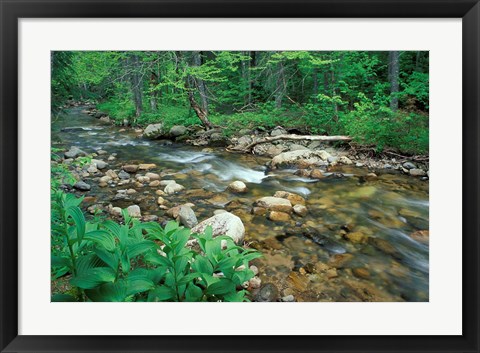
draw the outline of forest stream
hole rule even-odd
[[[109,168],[118,172],[124,164],[152,163],[156,165],[150,172],[159,173],[162,179],[172,179],[186,188],[176,194],[164,196],[168,208],[190,202],[199,222],[212,216],[216,210],[224,209],[240,217],[246,229],[245,241],[249,246],[262,252],[264,256],[255,261],[264,290],[267,283],[273,284],[267,291],[278,291],[280,297],[293,296],[296,301],[429,301],[429,249],[427,232],[429,219],[429,195],[428,182],[390,170],[378,170],[374,179],[364,178],[372,170],[350,166],[337,166],[334,173],[317,180],[294,175],[295,169],[268,170],[265,165],[269,158],[246,154],[229,153],[220,148],[207,149],[176,143],[165,145],[158,141],[145,139],[132,129],[122,129],[94,118],[82,112],[82,106],[66,110],[52,121],[52,146],[66,149],[75,146],[89,153],[101,150],[109,152],[104,157],[114,154],[116,159],[108,161]],[[76,192],[89,197],[82,207],[99,205],[125,208],[134,204],[140,206],[142,216],[157,215],[160,222],[171,219],[157,203],[156,187],[112,184],[103,188],[98,186],[99,176],[91,175],[83,179],[92,186],[89,192]],[[287,191],[303,197],[308,211],[304,217],[293,215],[285,222],[270,221],[265,215],[252,215],[252,205],[261,197],[272,196],[279,191]],[[248,187],[248,193],[236,194],[228,191],[227,186],[235,180],[243,181]],[[117,191],[134,188],[136,193],[128,194]]]

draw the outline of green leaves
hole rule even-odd
[[[108,282],[112,282],[115,280],[116,276],[115,272],[111,268],[103,267],[98,267],[92,268],[86,270],[76,277],[71,280],[71,284],[80,288],[85,289],[91,289],[96,287],[103,283]]]
[[[115,239],[108,231],[102,230],[94,230],[85,234],[84,240],[88,240],[94,242],[102,247],[108,251],[112,251],[114,250],[116,245],[115,240]]]
[[[235,245],[230,237],[224,236],[213,237],[212,228],[208,227],[203,234],[194,234],[203,252],[198,254],[185,246],[192,235],[189,229],[179,226],[177,222],[169,222],[164,229],[153,223],[142,223],[132,218],[125,218],[125,224],[120,225],[110,220],[102,222],[96,219],[87,224],[77,204],[77,198],[58,194],[59,201],[57,210],[64,213],[69,222],[67,227],[62,228],[60,219],[55,233],[66,238],[74,251],[51,256],[52,273],[55,278],[66,274],[75,268],[70,283],[79,295],[75,297],[58,295],[52,296],[52,301],[90,300],[97,301],[237,301],[249,300],[245,291],[237,292],[236,288],[253,276],[253,272],[248,269],[248,262],[261,255],[253,250],[247,250]],[[63,209],[65,202],[70,205],[69,211]],[[222,242],[226,242],[226,248],[222,249]]]

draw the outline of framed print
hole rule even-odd
[[[478,102],[479,6],[477,1],[375,1],[230,2],[220,1],[130,1],[42,1],[2,1],[1,196],[1,352],[48,351],[233,351],[478,352]]]

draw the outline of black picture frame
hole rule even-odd
[[[0,105],[1,109],[0,128],[1,137],[0,150],[0,316],[0,352],[250,352],[479,352],[479,246],[478,187],[479,119],[480,7],[478,0],[260,0],[121,0],[114,1],[63,0],[0,0],[1,22],[1,68]],[[251,336],[247,337],[217,336],[28,336],[18,335],[18,185],[18,119],[18,18],[79,18],[131,17],[136,18],[159,17],[298,17],[399,18],[463,18],[462,54],[463,58],[463,202],[463,321],[463,335],[459,336]]]

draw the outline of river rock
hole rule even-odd
[[[110,214],[113,216],[118,217],[122,216],[122,209],[119,207],[112,207],[110,210]]]
[[[98,171],[98,170],[95,165],[91,164],[93,165],[91,165],[87,168],[87,172],[91,174],[97,173]]]
[[[172,183],[176,183],[176,181],[174,180],[161,180],[160,183],[161,186],[166,186]]]
[[[274,137],[275,136],[284,135],[282,134],[287,134],[287,131],[282,127],[278,126],[274,128],[270,134],[270,136]]]
[[[127,211],[130,217],[136,218],[140,218],[141,216],[141,211],[139,206],[137,205],[132,205],[127,208]]]
[[[164,133],[164,124],[162,123],[159,123],[155,124],[151,124],[146,127],[143,133],[143,135],[147,138],[151,139],[155,139],[161,137]]]
[[[255,297],[255,301],[260,302],[275,302],[279,297],[279,292],[277,288],[274,284],[270,283],[266,283],[261,287],[259,291]]]
[[[92,187],[88,184],[82,181],[79,181],[75,183],[73,187],[78,190],[83,191],[89,191],[91,188]]]
[[[306,201],[303,197],[297,194],[285,191],[279,191],[275,192],[274,197],[283,198],[289,200],[293,206],[298,205],[305,205]]]
[[[179,220],[181,224],[188,228],[192,228],[199,223],[196,216],[194,212],[190,207],[186,205],[182,205],[179,210],[178,215]]]
[[[156,187],[160,185],[160,181],[159,180],[155,180],[149,183],[150,188],[151,187]]]
[[[268,215],[268,219],[272,220],[270,221],[282,222],[286,222],[290,221],[290,216],[288,213],[277,211],[270,211]]]
[[[217,132],[213,133],[210,136],[209,144],[212,146],[219,147],[226,146],[228,143],[228,138],[221,133]]]
[[[253,147],[252,152],[256,155],[274,157],[280,154],[285,151],[287,147],[283,145],[274,145],[270,143],[263,143],[265,144],[260,144]]]
[[[294,213],[302,217],[306,216],[306,215],[308,212],[307,208],[303,205],[299,204],[297,204],[293,206],[293,209]]]
[[[398,259],[401,258],[401,255],[393,245],[387,241],[381,238],[369,237],[368,239],[368,243],[381,251]]]
[[[291,166],[303,169],[314,166],[324,166],[328,164],[327,160],[330,155],[326,151],[322,150],[318,151],[304,150],[299,150],[297,151],[283,152],[273,158],[271,162],[271,168],[273,169],[281,167],[286,167]]]
[[[258,277],[256,276],[252,278],[251,278],[248,283],[248,287],[252,288],[250,289],[255,289],[260,288],[262,280]]]
[[[138,192],[134,189],[128,189],[127,191],[126,189],[126,194],[129,195],[131,195],[136,193]]]
[[[76,158],[80,156],[86,156],[87,154],[87,153],[75,146],[72,146],[69,151],[65,152],[64,155],[65,158]]]
[[[313,169],[310,174],[309,176],[314,179],[320,179],[324,177],[323,172],[319,169]]]
[[[346,156],[341,156],[338,160],[338,162],[342,164],[349,165],[353,164],[353,162]]]
[[[289,147],[289,151],[307,150],[308,150],[308,148],[302,145],[296,144],[291,144]]]
[[[93,163],[96,167],[97,168],[101,170],[107,168],[108,166],[109,165],[105,162],[101,160],[93,159],[92,160],[92,165]]]
[[[426,172],[422,169],[421,169],[414,168],[409,170],[409,174],[413,176],[419,176],[419,177],[427,175],[426,174]]]
[[[362,267],[357,267],[359,268],[354,268],[353,267],[352,272],[355,276],[359,278],[366,279],[370,278],[370,273],[367,269]]]
[[[130,174],[123,170],[122,170],[118,173],[118,177],[123,180],[131,179],[130,178]]]
[[[236,193],[243,193],[247,192],[247,187],[244,182],[240,181],[235,181],[231,183],[230,183],[228,187],[229,190]]]
[[[167,194],[173,194],[178,192],[184,189],[184,186],[180,185],[175,182],[173,183],[169,183],[169,184],[165,186],[164,191]]]
[[[369,173],[363,177],[367,181],[373,181],[379,178],[378,177],[375,173],[371,172],[373,173]]]
[[[248,136],[241,136],[237,141],[237,145],[240,147],[245,147],[249,144],[253,142],[253,141],[252,137]]]
[[[117,173],[114,171],[110,169],[111,170],[108,170],[105,174],[105,175],[110,177],[112,179],[117,179],[118,177]]]
[[[343,235],[343,237],[353,243],[362,243],[366,241],[367,239],[367,238],[363,233],[359,232],[350,232],[352,233],[347,233]]]
[[[403,164],[402,166],[406,169],[411,170],[409,169],[414,169],[416,168],[415,164],[414,164],[411,162],[408,161],[404,163]]]
[[[427,230],[418,230],[420,231],[416,231],[410,234],[411,238],[422,243],[428,243],[429,241],[429,231]]]
[[[104,176],[103,176],[99,179],[99,183],[107,183],[111,181],[113,179],[110,176],[106,175]]]
[[[207,226],[211,226],[213,231],[213,236],[224,235],[230,236],[236,244],[242,243],[244,238],[245,232],[245,228],[240,218],[229,212],[225,212],[213,216],[203,221],[191,229],[192,233],[203,233]]]
[[[156,167],[156,164],[151,163],[147,164],[143,163],[144,164],[139,164],[138,169],[141,170],[148,170],[152,169]]]
[[[281,301],[284,302],[294,302],[295,300],[294,296],[290,294],[290,295],[285,296],[281,298]]]
[[[160,175],[155,173],[149,172],[148,172],[144,175],[149,178],[149,180],[153,181],[158,180],[160,180]]]
[[[346,266],[353,258],[354,257],[352,254],[346,253],[342,253],[344,254],[335,254],[330,257],[328,264],[329,266],[337,268],[342,268]]]
[[[187,129],[185,126],[181,125],[174,125],[170,130],[170,134],[171,136],[176,137],[184,135],[187,133]]]
[[[104,155],[108,153],[107,151],[101,149],[96,151],[98,155]]]
[[[290,213],[292,212],[292,206],[291,202],[287,199],[276,197],[264,197],[259,199],[255,202],[255,206],[264,208],[272,211],[276,211]]]
[[[138,171],[139,167],[140,166],[136,165],[130,164],[132,165],[125,165],[121,168],[125,171],[129,173],[136,173]]]
[[[252,210],[252,214],[254,215],[263,216],[267,213],[267,209],[263,207],[253,207]]]

